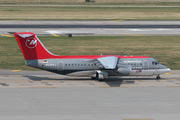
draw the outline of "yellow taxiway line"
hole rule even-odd
[[[0,34],[2,36],[8,37],[12,37],[14,36],[4,34]]]
[[[50,33],[52,36],[58,37],[60,36],[53,33]]]
[[[21,70],[19,70],[12,70],[12,72],[17,72]]]

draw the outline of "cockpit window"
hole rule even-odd
[[[154,65],[157,65],[160,64],[156,61],[152,61],[153,66]]]

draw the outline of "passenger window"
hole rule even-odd
[[[83,65],[86,66],[86,64]]]
[[[130,63],[127,64],[130,65]]]
[[[70,67],[70,64],[69,65]]]
[[[139,64],[142,65],[142,63]]]
[[[76,64],[75,65],[76,67]]]
[[[90,64],[87,65],[90,66]]]
[[[67,64],[64,65],[67,66]]]
[[[83,64],[80,65],[83,66]]]
[[[136,65],[136,63],[133,64]]]
[[[130,64],[133,65],[133,63]]]
[[[90,65],[93,66],[93,64]]]

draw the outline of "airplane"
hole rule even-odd
[[[129,56],[107,55],[84,55],[64,56],[56,55],[48,51],[41,41],[38,38],[34,33],[30,32],[20,32],[16,33],[13,33],[16,40],[20,48],[25,60],[25,64],[32,67],[48,71],[55,73],[69,76],[80,77],[91,77],[92,79],[96,79],[100,81],[102,81],[109,78],[109,76],[148,76],[157,75],[156,79],[161,79],[160,74],[168,73],[172,70],[171,69],[161,64],[156,60],[153,58],[146,56]]]

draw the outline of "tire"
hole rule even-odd
[[[98,79],[95,77],[91,77],[91,79],[96,80]]]

